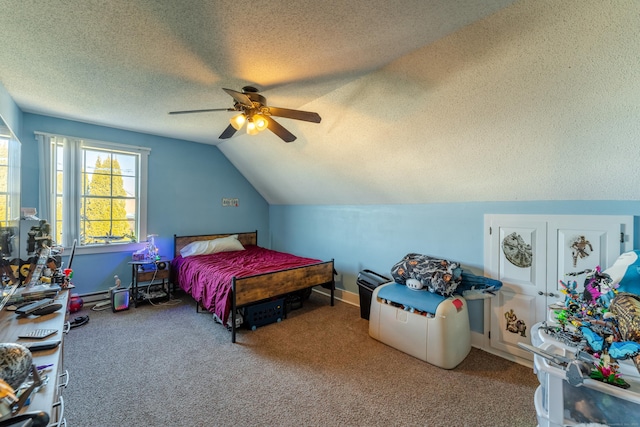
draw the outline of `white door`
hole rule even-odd
[[[579,289],[584,289],[584,283],[587,271],[599,267],[603,270],[611,266],[622,253],[633,250],[633,217],[623,216],[596,216],[586,215],[582,216],[551,217],[548,223],[548,257],[549,261],[547,270],[548,292],[558,294],[560,288],[559,281],[576,281]]]
[[[491,301],[490,343],[493,348],[520,357],[532,360],[531,353],[518,347],[518,342],[531,344],[530,329],[545,312],[547,282],[546,273],[546,250],[547,226],[546,221],[534,218],[520,218],[516,216],[485,216],[485,276],[500,280],[503,285],[501,290]]]
[[[548,305],[557,301],[564,301],[564,296],[560,291],[559,281],[577,281],[579,291],[584,289],[584,281],[587,271],[600,266],[603,271],[615,262],[620,254],[633,249],[633,216],[550,215],[485,215],[485,275],[501,281],[503,285],[502,290],[491,301],[490,343],[493,348],[532,361],[532,354],[519,348],[518,342],[531,344],[529,331],[534,324],[546,319]]]

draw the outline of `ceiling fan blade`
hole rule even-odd
[[[294,141],[297,137],[290,132],[281,125],[271,118],[267,116],[264,116],[268,124],[268,129],[278,136],[284,141],[288,143]]]
[[[300,120],[317,123],[321,123],[321,118],[318,113],[312,112],[275,107],[269,106],[268,109],[270,115],[274,116]]]
[[[236,102],[240,103],[240,104],[250,108],[253,108],[253,104],[250,98],[246,94],[231,89],[223,88],[224,91],[232,97],[233,97]]]
[[[232,125],[229,125],[223,132],[219,137],[219,139],[226,139],[230,138],[235,134],[236,130]]]
[[[234,109],[228,108],[222,108],[218,109],[205,109],[195,110],[175,111],[170,112],[167,114],[173,115],[180,114],[199,113],[204,112],[225,111],[235,111]]]

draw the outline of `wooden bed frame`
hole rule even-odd
[[[239,278],[235,277],[232,280],[232,291],[231,295],[232,301],[231,314],[232,320],[231,324],[232,342],[236,343],[236,309],[304,289],[319,285],[330,289],[330,305],[334,305],[335,282],[334,277],[334,264],[333,260],[306,266]],[[174,235],[174,256],[179,255],[182,248],[195,241],[211,240],[237,234],[242,245],[257,245],[257,230],[252,232],[217,234],[189,236],[180,236]]]

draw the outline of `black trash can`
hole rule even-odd
[[[371,303],[373,290],[380,285],[391,281],[392,280],[371,270],[363,270],[358,273],[357,282],[359,289],[360,310],[361,318],[369,320]]]

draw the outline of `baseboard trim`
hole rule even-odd
[[[334,298],[340,301],[359,307],[359,294],[340,289],[335,289],[334,294]],[[313,288],[313,291],[326,296],[330,296],[330,291],[328,291],[324,288]]]
[[[336,299],[346,303],[359,307],[359,294],[340,289],[336,289],[334,293],[335,300]],[[102,291],[100,292],[96,292],[79,295],[85,303],[88,303],[104,301],[109,299],[109,291]],[[319,289],[313,287],[313,291],[323,295],[330,296],[330,293],[323,288]]]
[[[109,291],[101,291],[99,292],[89,293],[85,294],[81,294],[80,296],[83,300],[84,303],[88,303],[99,302],[109,300]]]

